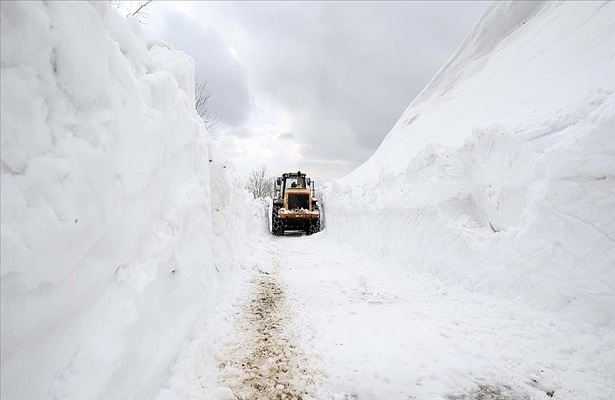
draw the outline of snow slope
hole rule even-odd
[[[156,392],[167,368],[192,331],[194,323],[215,300],[220,282],[232,272],[231,268],[239,259],[251,218],[244,214],[249,198],[230,173],[223,156],[219,156],[194,108],[194,66],[191,58],[161,43],[146,43],[136,21],[126,21],[105,2],[1,2],[2,73],[1,78],[1,361],[1,398],[13,399],[56,398],[135,398]]]
[[[335,238],[349,242],[372,253],[400,261],[410,269],[438,276],[443,282],[462,285],[468,290],[524,301],[540,309],[561,313],[562,318],[577,320],[612,333],[615,321],[615,144],[612,137],[615,127],[615,5],[611,2],[493,2],[452,57],[409,106],[372,158],[344,179],[334,181],[326,193],[329,233]]]

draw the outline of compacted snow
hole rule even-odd
[[[611,329],[562,319],[558,313],[538,310],[526,303],[468,291],[460,285],[443,283],[436,275],[411,271],[402,263],[394,263],[385,258],[377,258],[333,240],[324,232],[311,237],[270,238],[261,241],[255,255],[255,265],[241,273],[240,277],[226,288],[224,298],[198,336],[181,356],[158,399],[338,399],[536,399],[552,397],[562,399],[611,399],[615,394],[612,383],[614,334]]]
[[[136,21],[123,19],[104,2],[2,2],[1,203],[1,397],[8,399],[156,398],[161,399],[536,399],[605,400],[615,398],[615,146],[615,7],[612,2],[493,2],[453,56],[411,104],[371,159],[345,178],[331,182],[323,192],[327,229],[313,236],[272,237],[267,231],[266,201],[253,201],[233,176],[232,166],[217,150],[194,109],[194,65],[190,57],[161,42],[146,42]]]

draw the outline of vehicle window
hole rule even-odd
[[[290,188],[297,187],[305,188],[305,179],[303,178],[286,178],[285,184],[286,188]]]

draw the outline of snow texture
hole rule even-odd
[[[233,178],[222,155],[217,155],[211,140],[194,108],[194,66],[191,57],[158,43],[147,44],[135,20],[126,21],[105,2],[1,2],[2,67],[1,84],[1,231],[2,399],[59,398],[66,399],[143,397],[157,391],[169,364],[187,340],[196,320],[215,302],[220,281],[230,277],[247,235],[245,210],[250,199]]]
[[[561,313],[562,317],[602,327],[615,328],[615,142],[611,138],[615,129],[615,4],[607,2],[495,2],[486,11],[454,55],[410,105],[373,156],[345,179],[333,181],[326,194],[328,229],[334,237],[368,251],[403,262],[411,270],[433,274],[449,284],[461,284],[465,289],[528,303],[537,308]]]
[[[104,398],[213,399],[288,397],[323,399],[518,399],[552,397],[571,400],[615,398],[615,146],[615,4],[611,2],[493,2],[456,52],[410,105],[371,159],[345,178],[332,182],[322,193],[326,231],[309,237],[271,237],[267,228],[267,201],[252,201],[233,176],[232,168],[218,151],[194,110],[194,64],[190,57],[159,41],[146,42],[136,21],[123,19],[105,2],[1,2],[1,152],[1,397],[8,399],[79,399]]]
[[[223,298],[196,337],[180,355],[171,370],[172,374],[159,393],[158,400],[199,399],[205,400],[328,399],[338,400],[371,399],[524,400],[547,398],[574,400],[583,399],[608,400],[615,396],[612,370],[615,338],[611,329],[564,318],[558,313],[534,308],[530,304],[466,290],[462,285],[443,282],[439,276],[411,270],[404,263],[359,251],[350,245],[342,245],[325,231],[312,236],[264,237],[249,243],[254,264],[225,285]]]

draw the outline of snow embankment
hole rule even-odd
[[[1,213],[2,398],[132,398],[156,393],[172,359],[186,340],[195,321],[215,299],[219,282],[228,274],[245,240],[249,197],[234,181],[194,109],[194,63],[189,57],[166,46],[147,44],[136,21],[126,21],[105,2],[1,2],[2,67],[1,84]]]
[[[525,301],[541,309],[561,312],[568,318],[580,319],[593,325],[611,326],[615,325],[615,144],[612,137],[615,130],[615,5],[611,2],[498,2],[491,5],[450,60],[409,106],[372,158],[343,180],[334,181],[326,194],[329,233],[376,254],[391,257],[415,270],[438,275],[444,282],[460,284],[467,289]]]

